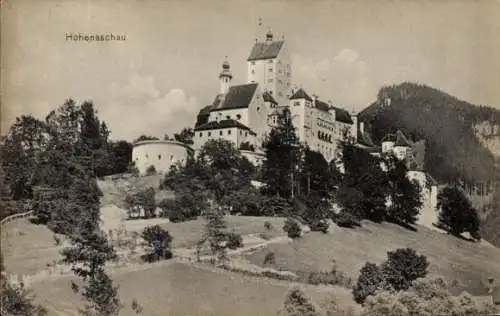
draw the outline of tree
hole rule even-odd
[[[12,214],[17,213],[19,209],[16,202],[12,200],[12,195],[8,183],[6,182],[4,169],[0,165],[0,220]]]
[[[412,284],[416,280],[420,278],[424,278],[428,272],[427,270],[429,263],[424,255],[418,255],[415,250],[408,248],[403,249],[398,249],[395,251],[389,251],[387,254],[388,258],[382,266],[382,270],[387,281],[396,291],[407,290]]]
[[[118,295],[118,287],[113,285],[112,279],[107,275],[102,267],[96,270],[90,277],[87,285],[84,286],[84,291],[82,295],[86,299],[87,303],[81,313],[85,316],[107,316],[118,315],[121,305]]]
[[[286,109],[278,115],[278,123],[276,127],[273,127],[271,131],[263,145],[265,149],[266,159],[262,166],[262,176],[266,183],[264,190],[265,195],[276,195],[281,197],[288,198],[292,195],[292,189],[295,190],[294,179],[296,169],[299,165],[300,156],[301,152],[298,138],[295,133],[295,129],[293,125],[290,112]]]
[[[24,115],[16,118],[16,120],[10,128],[5,138],[4,144],[2,146],[1,160],[5,173],[5,180],[9,185],[14,200],[32,197],[32,187],[38,183],[37,172],[40,161],[40,156],[47,145],[47,127],[44,122],[37,119],[30,115]]]
[[[309,300],[303,292],[299,288],[294,288],[287,294],[282,311],[281,311],[280,315],[285,316],[318,316],[319,313],[313,304],[309,302]]]
[[[376,222],[380,222],[384,220],[386,213],[386,202],[388,194],[388,183],[386,174],[381,168],[380,159],[371,155],[367,152],[354,146],[353,144],[346,142],[341,143],[342,153],[342,159],[345,171],[345,174],[337,194],[337,198],[345,212],[349,212],[352,217],[358,221],[366,218]]]
[[[210,207],[208,208],[204,215],[206,221],[204,235],[202,238],[201,243],[208,242],[209,247],[216,265],[219,264],[225,265],[228,259],[227,256],[227,235],[225,231],[228,228],[220,208],[214,206],[212,202]]]
[[[437,198],[438,202],[437,207],[440,211],[438,217],[438,224],[455,236],[459,236],[461,233],[466,232],[479,233],[479,224],[477,212],[472,206],[471,203],[460,189],[456,187],[447,186],[440,191]]]
[[[385,162],[388,167],[388,178],[391,203],[387,211],[388,218],[397,223],[414,224],[417,220],[422,206],[420,185],[418,183],[409,179],[407,175],[407,169],[405,163],[397,158],[393,155],[389,155],[385,160]]]
[[[144,240],[149,251],[149,252],[146,256],[147,261],[151,262],[166,259],[172,258],[171,245],[173,239],[168,232],[158,225],[149,226],[144,229],[141,236]]]
[[[304,150],[304,157],[301,165],[300,180],[300,191],[301,195],[308,196],[313,194],[322,198],[332,198],[335,190],[335,186],[340,183],[336,168],[332,168],[321,153],[311,150],[308,146]]]
[[[380,289],[384,288],[384,284],[385,278],[381,268],[375,264],[367,262],[361,269],[357,282],[353,290],[353,294],[354,298],[357,303],[362,304],[368,296],[373,295]]]
[[[183,128],[180,133],[175,133],[174,136],[175,141],[181,142],[187,144],[187,145],[191,145],[194,144],[193,140],[194,136],[194,132],[192,128]]]
[[[155,191],[153,187],[149,187],[138,191],[133,194],[126,195],[126,203],[129,209],[129,210],[133,209],[137,207],[143,209],[145,218],[151,218],[155,216],[154,212],[156,208]]]
[[[142,141],[155,140],[159,140],[159,138],[155,136],[143,135],[140,136],[133,141],[133,143],[139,142]]]
[[[366,263],[360,271],[357,283],[353,289],[353,295],[356,302],[362,304],[368,296],[374,295],[378,292],[383,290],[402,291],[406,290],[411,287],[417,279],[424,278],[427,274],[427,269],[429,265],[427,258],[423,255],[419,255],[412,249],[406,248],[387,253],[388,259],[379,266],[372,263]]]

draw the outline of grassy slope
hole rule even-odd
[[[386,260],[386,252],[397,248],[410,247],[427,256],[430,262],[430,273],[434,275],[442,275],[450,282],[459,281],[460,289],[465,289],[474,294],[480,294],[480,280],[492,275],[495,279],[500,280],[500,250],[488,244],[471,243],[421,226],[417,232],[409,231],[392,224],[376,224],[367,221],[362,228],[353,230],[349,229],[337,228],[331,233],[325,235],[316,231],[306,235],[292,244],[279,244],[269,245],[268,249],[262,250],[246,257],[254,264],[261,265],[268,250],[275,252],[277,266],[289,270],[297,270],[308,271],[327,270],[331,268],[333,258],[340,269],[356,279],[360,268],[368,261],[378,263]]]
[[[119,284],[121,299],[125,306],[120,315],[127,316],[135,315],[129,306],[134,297],[144,307],[143,315],[153,316],[208,315],[226,316],[239,315],[275,315],[282,306],[285,296],[290,284],[280,281],[250,277],[197,265],[187,265],[180,263],[168,262],[155,265],[146,270],[130,272],[118,272],[113,275],[114,281]],[[77,315],[74,311],[76,306],[81,306],[80,297],[69,290],[69,277],[63,277],[56,280],[43,282],[34,284],[34,289],[38,300],[51,310],[49,315]],[[335,296],[344,306],[354,305],[350,294],[347,290],[339,288],[328,289],[321,287],[314,288],[309,286],[304,289],[308,296],[319,302],[331,295]]]
[[[52,262],[61,258],[59,252],[62,248],[55,245],[52,233],[44,226],[31,224],[28,220],[20,220],[20,221],[9,223],[5,232],[9,235],[8,239],[7,254],[5,260],[8,273],[23,274],[33,274],[46,268],[46,264]],[[188,247],[193,247],[196,243],[201,238],[205,223],[203,219],[181,223],[166,223],[164,219],[153,219],[151,220],[139,220],[125,221],[127,231],[133,231],[140,232],[145,227],[149,225],[159,224],[164,228],[169,231],[174,238],[173,243],[173,248]],[[226,219],[229,230],[237,232],[243,235],[265,233],[270,236],[285,235],[281,228],[284,223],[284,218],[244,217],[228,216]],[[265,221],[270,222],[274,228],[269,233],[264,226]],[[120,221],[114,220],[117,223],[107,224],[105,226],[115,226]]]

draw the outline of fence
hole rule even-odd
[[[23,213],[13,214],[8,216],[4,218],[0,221],[1,239],[2,245],[2,254],[5,258],[6,254],[6,251],[8,243],[8,235],[7,230],[3,226],[18,219],[20,219],[28,217],[32,215],[34,211],[28,211]],[[1,307],[0,308],[0,314],[3,315],[8,316],[12,316],[3,311]]]

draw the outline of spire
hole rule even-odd
[[[273,38],[273,34],[270,28],[269,29],[266,35],[266,42],[272,42]]]
[[[225,56],[225,60],[222,65],[222,70],[220,74],[219,73],[220,85],[220,93],[224,94],[228,92],[231,83],[232,75],[230,71],[230,65],[227,59],[227,56]]]

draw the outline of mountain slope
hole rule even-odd
[[[428,86],[411,83],[402,84],[384,87],[379,91],[377,100],[359,114],[359,120],[365,123],[365,130],[369,132],[375,142],[379,144],[382,138],[388,133],[393,133],[400,130],[414,140],[426,139],[425,163],[425,168],[439,183],[450,183],[458,180],[470,183],[498,183],[500,176],[499,164],[500,156],[496,143],[500,141],[500,111],[489,107],[474,105],[456,98],[446,93]],[[500,223],[500,199],[497,198],[486,202],[484,228],[485,238],[500,247],[500,233],[497,228]],[[500,192],[500,186],[491,186],[494,192]]]
[[[388,132],[393,133],[400,128],[405,134],[417,140],[426,139],[426,150],[425,165],[428,172],[440,182],[447,182],[460,179],[470,182],[479,182],[494,181],[500,179],[495,157],[490,150],[483,145],[476,135],[476,127],[487,122],[493,125],[500,125],[500,111],[485,106],[476,106],[433,88],[412,83],[404,83],[394,86],[383,87],[379,92],[377,101],[372,104],[359,114],[359,119],[365,122],[366,127],[373,137],[374,141],[379,142]]]

